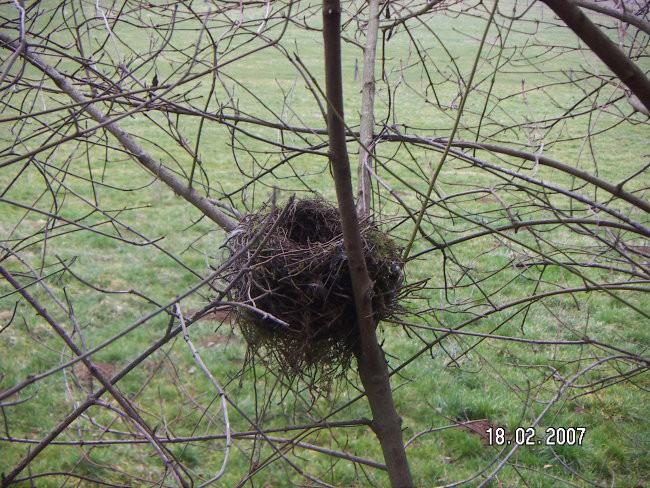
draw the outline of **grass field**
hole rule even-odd
[[[617,253],[607,245],[618,229],[585,236],[580,227],[546,225],[542,233],[505,231],[439,251],[418,236],[405,269],[409,284],[428,280],[404,301],[403,325],[387,322],[379,330],[391,369],[401,367],[391,379],[417,486],[478,485],[500,462],[507,446],[488,446],[484,436],[456,424],[468,421],[513,433],[532,424],[573,376],[588,368],[539,421],[536,440],[549,428],[585,427],[582,446],[527,446],[519,448],[489,486],[646,486],[650,479],[647,364],[630,360],[630,354],[646,358],[650,337],[647,318],[647,241],[622,231],[617,235],[631,254]],[[171,315],[160,313],[117,340],[110,339],[197,285],[227,258],[226,234],[116,147],[115,142],[100,132],[36,153],[35,158],[0,167],[0,263],[19,279],[85,351],[111,341],[91,357],[110,377],[165,335]],[[606,72],[594,56],[573,49],[577,43],[570,32],[545,24],[553,19],[536,4],[521,24],[506,35],[512,5],[523,11],[525,2],[501,2],[499,38],[492,28],[455,139],[483,140],[540,153],[571,165],[615,184],[631,176],[624,189],[646,199],[648,119],[631,111],[615,86],[606,84],[597,97],[588,95],[602,78],[568,83],[569,76]],[[298,474],[298,468],[334,486],[388,486],[385,471],[321,452],[328,449],[382,463],[381,449],[369,425],[354,422],[371,416],[354,370],[333,384],[283,383],[261,359],[250,361],[246,344],[230,315],[215,313],[190,326],[191,339],[229,400],[231,432],[247,433],[264,427],[296,468],[278,459],[254,476],[249,486],[317,486]],[[434,138],[448,136],[485,26],[485,13],[478,15],[444,15],[439,12],[384,41],[382,81],[377,86],[376,114],[386,132]],[[206,75],[172,89],[164,98],[180,106],[316,129],[326,127],[317,101],[323,78],[321,33],[290,24],[280,43],[239,59],[240,54],[265,44],[257,37],[224,50],[217,78]],[[196,187],[245,213],[262,207],[277,187],[279,200],[317,194],[335,200],[323,136],[243,123],[233,139],[227,122],[206,121],[197,146],[203,169],[195,174]],[[117,384],[160,437],[177,440],[166,444],[197,482],[218,473],[225,454],[224,425],[217,392],[198,366],[180,335],[149,356]],[[34,480],[35,486],[94,486],[92,479],[123,486],[148,486],[153,479],[173,484],[160,459],[106,394],[56,438],[18,478],[57,472]],[[527,193],[504,176],[451,156],[442,168],[421,230],[440,243],[512,221],[511,207],[520,220],[553,218],[535,188]],[[30,385],[1,402],[0,472],[9,473],[34,445],[23,440],[41,440],[98,386],[79,362]],[[0,286],[0,393],[35,375],[43,374],[74,357],[49,325],[5,281]],[[204,47],[192,72],[200,73],[211,60],[210,38],[199,34],[203,10],[182,4],[178,15],[190,20],[180,24],[163,53],[139,65],[136,55],[156,51],[167,32],[124,22],[112,26],[118,45],[140,79],[149,81],[156,70],[162,90],[183,77],[195,46]],[[153,157],[185,178],[190,173],[200,117],[168,114],[161,108],[143,110],[119,121]],[[385,141],[377,146],[378,176],[416,213],[441,153],[426,145]],[[1,163],[94,122],[62,120],[63,111],[16,123],[18,90],[3,93]],[[649,220],[642,211],[560,171],[485,152],[467,150],[481,159],[585,196],[644,224]],[[232,440],[226,472],[216,486],[233,486],[274,451],[258,436],[244,433]],[[362,70],[362,51],[351,42],[343,44],[347,124],[356,131],[361,97],[355,66]],[[384,189],[375,201],[382,225],[404,246],[412,233],[412,221]],[[88,44],[104,54],[97,71],[114,81],[113,48],[99,19],[90,14]],[[47,110],[68,102],[48,81],[49,92],[26,92],[23,111]],[[610,217],[556,192],[547,196],[565,215]],[[52,31],[50,46],[69,46],[71,32],[40,15],[31,25],[31,32]],[[216,292],[205,286],[178,302],[186,316],[208,304]],[[597,283],[627,283],[629,290],[551,295],[551,291]],[[293,15],[318,28],[318,5],[297,4]],[[352,424],[335,428],[281,430],[325,420]],[[241,22],[253,32],[263,8],[247,8]],[[550,296],[501,309],[502,305],[547,291]],[[102,103],[102,110],[127,111],[130,104]],[[72,15],[42,1],[54,19]],[[470,335],[448,335],[431,328],[459,328]],[[16,17],[12,5],[0,4],[3,19]],[[355,42],[355,22],[348,22],[343,34]],[[64,73],[78,68],[69,58],[57,67]],[[581,341],[585,337],[627,352],[623,353]],[[292,447],[282,443],[293,436],[304,445]],[[346,3],[344,21],[359,6]],[[354,164],[358,146],[352,139],[349,146]],[[148,22],[127,9],[125,18]],[[25,77],[37,77],[36,70],[27,66]],[[52,293],[33,282],[36,274]],[[213,38],[222,34],[216,17]],[[522,342],[485,338],[490,334]],[[314,148],[300,155],[291,148]],[[59,54],[44,56],[52,65]]]

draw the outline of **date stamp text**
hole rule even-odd
[[[516,428],[513,434],[509,435],[504,428],[500,427],[486,429],[487,438],[489,446],[505,446],[509,445],[530,446],[581,446],[586,432],[586,427],[549,427],[545,429],[543,436],[538,436],[535,428],[531,427],[526,428],[522,427]]]

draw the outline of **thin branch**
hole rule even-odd
[[[179,485],[183,487],[189,486],[183,477],[177,463],[169,457],[162,445],[155,440],[153,432],[131,404],[122,394],[117,391],[104,374],[85,356],[82,361],[91,373],[114,398],[146,437],[157,452],[165,466],[170,468]],[[35,299],[18,283],[10,272],[0,265],[0,273],[28,302],[41,317],[46,320],[72,351],[78,356],[83,356],[84,352],[76,345],[65,331]],[[24,459],[12,471],[2,478],[2,486],[9,483],[27,466]]]
[[[183,338],[189,347],[196,362],[217,391],[221,403],[221,407],[223,414],[226,437],[225,454],[220,469],[214,476],[198,487],[203,488],[212,484],[222,477],[226,469],[229,457],[232,440],[231,437],[231,431],[227,405],[227,395],[217,382],[203,361],[199,353],[191,340],[185,323],[185,319],[180,309],[180,305],[175,303],[176,315],[180,322]]]
[[[418,10],[409,14],[399,18],[393,22],[387,25],[382,26],[381,30],[386,31],[393,32],[394,28],[410,19],[421,16],[433,9],[436,5],[440,4],[444,0],[428,0],[425,6]]]
[[[465,87],[453,126],[451,132],[440,159],[430,178],[428,188],[426,192],[426,198],[423,202],[410,238],[405,247],[403,253],[403,260],[407,259],[410,253],[418,232],[421,228],[421,226],[427,205],[427,201],[431,198],[437,179],[445,163],[450,152],[452,142],[460,125],[460,120],[464,113],[464,108],[469,95],[473,88],[473,80],[478,68],[484,46],[498,6],[498,0],[495,0],[488,20],[485,26],[468,80],[465,84]]]
[[[594,185],[650,214],[650,201],[637,197],[633,194],[623,190],[623,185],[615,185],[610,183],[605,180],[580,169],[542,155],[527,152],[504,146],[494,144],[460,140],[452,141],[452,146],[466,149],[477,148],[491,152],[509,155],[557,169]]]

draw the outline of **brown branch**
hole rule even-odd
[[[47,64],[37,55],[27,48],[21,54],[25,59],[44,73],[67,95],[75,102],[83,105],[85,111],[97,122],[114,136],[132,157],[154,174],[177,194],[193,205],[227,232],[232,230],[237,226],[237,222],[220,210],[196,190],[181,180],[177,176],[148,154],[135,140],[132,136],[121,128],[119,124],[104,116],[91,100],[81,93],[62,75],[55,69]],[[20,49],[20,45],[5,33],[0,33],[0,43],[16,52]]]
[[[328,104],[327,117],[330,146],[330,162],[334,180],[341,219],[345,250],[347,255],[353,289],[360,339],[357,355],[359,374],[365,389],[373,416],[373,428],[380,442],[392,486],[405,488],[414,486],[405,451],[401,429],[401,421],[394,404],[386,360],[377,339],[373,317],[372,298],[373,284],[369,277],[362,249],[362,241],[352,187],[350,163],[347,151],[343,104],[341,64],[341,35],[340,31],[341,9],[339,0],[323,0],[323,33],[325,53],[326,91]]]
[[[282,432],[300,431],[306,432],[311,430],[315,431],[323,429],[329,430],[337,428],[369,427],[371,422],[367,419],[359,419],[357,420],[312,423],[292,425],[265,429],[236,432],[231,432],[230,436],[234,439],[259,437],[265,435]],[[144,436],[130,439],[105,439],[91,440],[87,439],[71,440],[54,440],[49,445],[70,446],[80,446],[141,445],[149,442]],[[157,436],[156,439],[163,444],[181,444],[191,442],[222,440],[227,439],[227,434],[222,434],[181,436],[176,437],[168,435],[164,437]],[[37,444],[41,441],[35,439],[0,436],[0,441],[27,444]],[[290,440],[295,442],[295,437]],[[180,332],[183,329],[179,327]]]
[[[283,449],[285,444],[324,454],[333,457],[350,461],[354,463],[366,465],[377,469],[386,470],[386,466],[384,464],[344,452],[334,450],[312,444],[307,443],[290,438],[272,437],[268,437],[268,440],[279,444]],[[91,441],[82,440],[74,441],[55,441],[50,444],[54,445],[77,446],[101,446],[124,445],[139,445],[149,441],[141,439],[126,439],[122,440],[105,440]],[[155,439],[162,444],[179,444],[192,443],[203,441],[223,440],[227,438],[226,434],[219,435],[194,436],[178,438],[174,438],[156,437]],[[262,433],[253,431],[236,433],[232,433],[231,437],[236,439],[257,441],[265,434],[274,431],[287,429],[270,429]],[[27,444],[36,444],[38,441],[30,439],[20,438],[8,438],[0,436],[0,441]],[[360,425],[367,425],[369,422],[360,421]],[[67,475],[71,473],[61,473]]]
[[[293,439],[273,437],[269,437],[268,439],[281,445],[281,449],[286,445],[290,445],[295,447],[299,447],[316,452],[322,453],[332,457],[334,457],[365,465],[379,469],[385,470],[387,469],[385,465],[374,461],[350,454],[325,448],[317,445],[307,443]],[[260,433],[247,436],[240,436],[239,438],[254,440],[260,439]]]
[[[482,333],[471,331],[463,331],[447,327],[434,327],[398,320],[390,320],[391,322],[413,328],[425,330],[452,335],[459,335],[510,342],[514,342],[526,344],[541,345],[571,346],[578,345],[592,345],[600,347],[604,349],[610,349],[627,355],[641,363],[646,364],[650,367],[650,358],[645,358],[632,352],[625,350],[614,345],[595,340],[585,336],[581,339],[575,340],[539,339],[530,339],[519,337],[507,336],[490,333]]]
[[[596,26],[580,9],[575,3],[564,0],[541,0],[551,8],[567,25],[609,68],[639,99],[644,106],[650,110],[650,81],[641,69],[618,48],[615,43]]]
[[[638,16],[628,13],[624,11],[609,7],[605,5],[588,0],[572,0],[574,4],[585,9],[587,9],[615,18],[623,22],[633,25],[644,32],[650,35],[650,23]]]

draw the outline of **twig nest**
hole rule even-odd
[[[235,259],[229,271],[230,279],[236,279],[231,293],[233,301],[241,303],[237,315],[239,326],[250,347],[255,351],[266,350],[279,367],[279,373],[289,377],[332,378],[348,368],[359,337],[352,287],[338,209],[322,199],[290,200],[284,207],[266,208],[255,214],[248,215],[231,235],[229,246],[233,255],[245,251]],[[372,302],[375,324],[394,312],[404,279],[399,249],[388,236],[373,225],[365,225],[363,232],[364,254],[370,277],[374,282]]]

